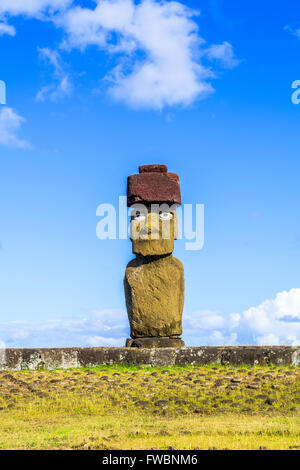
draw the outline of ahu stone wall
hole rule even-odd
[[[240,365],[244,364],[253,365],[268,365],[266,364],[300,366],[300,348],[287,346],[261,346],[217,347],[210,346],[206,347],[161,348],[151,349],[147,348],[105,347],[78,348],[12,349],[6,349],[0,350],[0,370],[34,370],[43,369],[92,367],[108,364],[133,365],[168,366],[176,365],[180,366],[191,365],[219,364]]]

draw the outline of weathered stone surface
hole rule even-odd
[[[269,346],[213,347],[208,346],[204,347],[164,348],[128,348],[124,347],[118,348],[64,348],[42,349],[5,349],[0,362],[0,370],[37,370],[42,368],[46,369],[84,367],[93,367],[104,364],[170,366],[175,364],[183,366],[188,365],[201,365],[217,363],[233,365],[266,365],[266,364],[299,366],[300,348],[287,346]],[[261,385],[252,385],[257,389]]]
[[[177,220],[176,211],[171,211],[166,214],[171,218],[165,221],[160,214],[152,212],[132,220],[131,223],[131,230],[132,252],[135,254],[145,256],[159,256],[173,253],[174,247],[174,240],[177,236]]]
[[[222,348],[216,347],[192,347],[188,348],[182,348],[181,353],[176,355],[175,364],[182,366],[189,364],[197,364],[216,363],[221,363],[221,356]]]
[[[164,202],[170,205],[177,204],[181,205],[181,195],[178,175],[172,173],[160,172],[143,172],[139,174],[129,176],[127,182],[127,204],[129,207],[137,203],[142,203],[147,204]]]
[[[139,254],[145,257],[156,256],[160,255],[162,256],[167,255],[172,253],[174,249],[174,241],[173,236],[172,238],[163,240],[145,240],[141,239],[133,241],[132,246],[132,252],[135,254]]]
[[[184,272],[183,267],[180,261],[171,255],[167,256],[147,259],[143,257],[138,257],[132,261],[127,265],[124,282],[127,309],[131,330],[131,337],[135,338],[140,337],[180,336],[182,332],[182,314],[184,298]]]
[[[290,353],[290,348],[282,346],[278,347],[261,348],[256,346],[246,346],[244,347],[235,348],[233,347],[224,349],[221,354],[221,361],[224,365],[225,363],[237,365],[251,362],[251,363],[255,364],[256,362],[262,364],[282,364],[286,363],[291,360]]]
[[[52,349],[48,348],[40,349],[12,349],[8,348],[3,350],[2,360],[0,362],[0,369],[4,370],[8,369],[15,370],[21,370],[25,369],[32,370],[36,370],[45,368],[52,369],[58,368],[81,367],[77,360],[78,348],[56,348]]]
[[[133,252],[138,256],[127,265],[124,282],[127,309],[133,341],[126,344],[135,347],[160,348],[164,346],[184,346],[180,338],[170,340],[170,336],[179,336],[182,331],[181,322],[184,297],[184,277],[182,264],[170,254],[174,251],[174,240],[177,236],[177,229],[176,206],[181,203],[181,197],[179,179],[178,174],[168,173],[166,165],[154,164],[139,166],[139,174],[129,176],[127,182],[127,203],[129,207],[135,204],[131,216],[131,237]],[[140,341],[136,341],[136,338],[144,338]]]
[[[143,338],[127,339],[126,343],[126,347],[149,348],[164,348],[168,347],[176,348],[180,348],[185,346],[184,341],[179,338],[161,337],[152,337],[148,338],[144,336]]]
[[[154,172],[161,173],[167,173],[167,166],[163,164],[152,164],[148,165],[143,165],[139,166],[139,173],[156,173]]]

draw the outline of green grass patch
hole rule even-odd
[[[299,368],[269,366],[224,366],[214,364],[201,367],[190,366],[154,367],[124,366],[114,365],[80,369],[0,372],[0,449],[197,449],[219,448],[252,449],[263,447],[275,449],[287,449],[300,446],[300,426],[299,413],[300,401]]]

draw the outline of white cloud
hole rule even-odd
[[[101,47],[107,47],[110,41],[110,31],[117,31],[126,33],[128,26],[132,23],[135,11],[135,6],[133,0],[104,0],[100,1],[96,0],[97,5],[95,9],[83,8],[79,6],[69,9],[65,14],[60,16],[55,19],[56,23],[66,31],[66,37],[65,46],[71,48],[77,48],[84,50],[87,46],[94,45]],[[132,39],[132,44],[135,49],[135,43]]]
[[[223,42],[222,44],[210,46],[206,51],[207,56],[212,60],[217,60],[226,68],[232,68],[238,65],[240,63],[239,62],[235,57],[232,46],[231,44],[227,42]]]
[[[36,99],[40,101],[43,101],[48,98],[53,101],[63,98],[70,95],[72,91],[72,86],[69,75],[64,71],[63,65],[59,54],[57,51],[46,48],[39,48],[40,57],[44,60],[50,65],[54,68],[54,81],[52,84],[44,86],[37,94]]]
[[[4,21],[0,21],[0,36],[5,35],[15,36],[16,32],[14,27],[10,25],[9,25],[5,22]]]
[[[56,14],[62,11],[73,3],[73,0],[0,0],[0,36],[6,34],[14,37],[16,33],[14,26],[7,24],[7,18],[22,15],[32,18],[37,18],[42,20],[46,20],[52,17]]]
[[[286,25],[283,29],[289,33],[296,36],[300,37],[300,29],[290,25]]]
[[[144,0],[137,4],[132,0],[104,0],[99,2],[94,10],[77,7],[69,10],[57,19],[58,24],[63,27],[66,33],[64,47],[74,47],[84,50],[87,46],[95,45],[111,54],[122,54],[117,66],[107,74],[107,79],[111,96],[133,107],[143,107],[160,109],[165,106],[182,105],[188,105],[198,98],[205,96],[214,91],[208,79],[214,76],[210,68],[200,63],[201,54],[199,48],[205,42],[198,34],[198,26],[191,18],[197,14],[179,2],[171,2]]]
[[[129,337],[129,330],[127,317],[127,313],[122,310],[101,310],[92,312],[88,315],[82,318],[70,318],[31,323],[24,321],[18,321],[6,323],[0,323],[0,340],[4,342],[8,348],[11,347],[69,347],[76,346],[81,347],[96,346],[124,346],[127,337]]]
[[[278,345],[283,344],[300,345],[300,289],[295,288],[288,291],[278,293],[274,299],[266,300],[257,306],[245,310],[242,314],[232,313],[229,315],[223,315],[219,312],[211,311],[201,311],[190,315],[186,315],[184,319],[184,330],[188,345],[193,345],[197,344],[210,345],[248,344],[269,345]]]
[[[18,136],[18,132],[21,126],[25,119],[16,113],[12,108],[6,107],[0,107],[0,145],[12,147],[26,148],[30,147],[30,144],[24,140],[20,139]]]
[[[202,329],[205,330],[211,330],[223,328],[225,325],[225,320],[220,312],[211,311],[207,310],[195,312],[193,314],[187,317],[189,322],[189,326],[194,330]]]
[[[108,347],[124,347],[125,345],[126,338],[125,337],[121,338],[108,337],[98,336],[91,336],[88,338],[87,345],[89,347],[97,347],[101,346]]]
[[[280,341],[279,337],[271,333],[270,334],[266,334],[262,336],[257,337],[257,344],[262,346],[263,345],[280,345]]]
[[[21,15],[26,15],[32,17],[38,16],[46,13],[50,14],[62,10],[68,6],[73,3],[73,0],[1,0],[0,7],[0,15],[10,15],[14,16]]]
[[[285,291],[277,294],[275,299],[265,301],[256,307],[252,307],[243,313],[242,322],[253,329],[257,343],[262,344],[266,341],[272,341],[272,344],[281,344],[286,343],[296,345],[300,345],[300,289],[293,288],[289,291]]]
[[[183,320],[183,328],[185,343],[190,346],[211,345],[235,345],[238,341],[238,335],[235,330],[240,322],[240,314],[233,314],[226,316],[220,312],[204,310],[184,315]]]
[[[206,310],[197,312],[190,315],[184,314],[183,321],[183,338],[188,346],[215,345],[278,345],[282,344],[300,346],[300,289],[291,289],[290,291],[278,293],[274,299],[264,301],[256,307],[249,308],[241,314],[237,313],[223,315],[219,312]],[[105,346],[125,346],[125,341],[129,336],[129,326],[126,312],[122,310],[96,310],[82,318],[73,318],[32,323],[20,321],[0,324],[0,340],[4,342],[7,347],[28,347]]]
[[[64,30],[64,39],[60,47],[69,50],[75,48],[85,51],[88,46],[96,46],[110,55],[116,63],[107,74],[104,82],[108,87],[109,94],[116,100],[121,101],[134,108],[142,107],[160,109],[166,106],[189,105],[197,99],[202,98],[215,91],[210,82],[217,75],[206,62],[210,60],[219,62],[224,67],[234,67],[238,62],[234,57],[232,46],[227,41],[220,45],[206,46],[203,38],[199,35],[198,26],[193,19],[200,14],[177,1],[153,0],[142,0],[138,3],[133,0],[95,0],[95,8],[86,8],[75,6],[73,1],[63,0],[1,0],[0,15],[6,18],[21,14],[45,20],[52,20],[56,26]],[[59,95],[65,94],[69,86],[68,80],[66,76],[60,82],[57,91]],[[52,92],[48,85],[41,90],[40,98]]]

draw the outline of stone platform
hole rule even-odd
[[[144,337],[142,338],[134,338],[136,339],[128,338],[126,341],[126,347],[145,348],[181,348],[185,346],[184,341],[179,337]]]
[[[278,346],[263,346],[215,347],[209,346],[207,347],[161,348],[154,349],[122,347],[121,348],[107,347],[79,348],[13,349],[0,350],[0,370],[34,370],[43,369],[92,367],[107,364],[165,366],[177,365],[182,366],[190,365],[221,364],[240,365],[244,364],[255,365],[264,365],[268,364],[300,366],[300,347]]]

